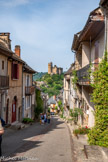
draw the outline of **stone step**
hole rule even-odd
[[[15,122],[11,124],[10,128],[13,129],[18,130],[16,129],[21,129],[25,128],[25,124],[21,123],[22,122],[15,121]]]

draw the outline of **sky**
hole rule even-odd
[[[100,0],[0,0],[0,32],[8,32],[11,34],[10,37],[12,41],[12,50],[14,51],[15,45],[20,45],[21,49],[21,58],[27,62],[33,69],[39,72],[48,72],[48,62],[53,62],[53,65],[57,65],[59,67],[63,67],[64,71],[66,71],[74,61],[74,53],[72,53],[71,48],[74,34],[82,30],[86,22],[90,12],[99,6]]]

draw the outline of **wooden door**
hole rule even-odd
[[[14,101],[14,103],[12,105],[12,122],[16,121],[16,101]]]

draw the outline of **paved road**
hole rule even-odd
[[[50,124],[42,125],[41,125],[38,123],[31,126],[22,130],[15,131],[11,130],[10,131],[8,134],[3,137],[3,142],[2,146],[3,150],[3,155],[7,157],[11,156],[13,159],[13,161],[25,161],[48,162],[72,162],[72,157],[70,137],[68,129],[65,123],[60,120],[59,118],[55,117],[53,117]],[[4,160],[7,161],[11,162],[11,160]]]

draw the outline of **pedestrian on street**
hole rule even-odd
[[[45,112],[44,114],[44,123],[48,122],[47,121],[47,117]]]
[[[3,127],[5,126],[5,122],[0,116],[0,158],[2,155],[2,151],[1,147],[2,141],[2,136],[4,133],[4,128]]]
[[[44,114],[42,114],[42,124],[44,124]]]
[[[50,122],[50,113],[48,111],[47,120],[49,124]]]

